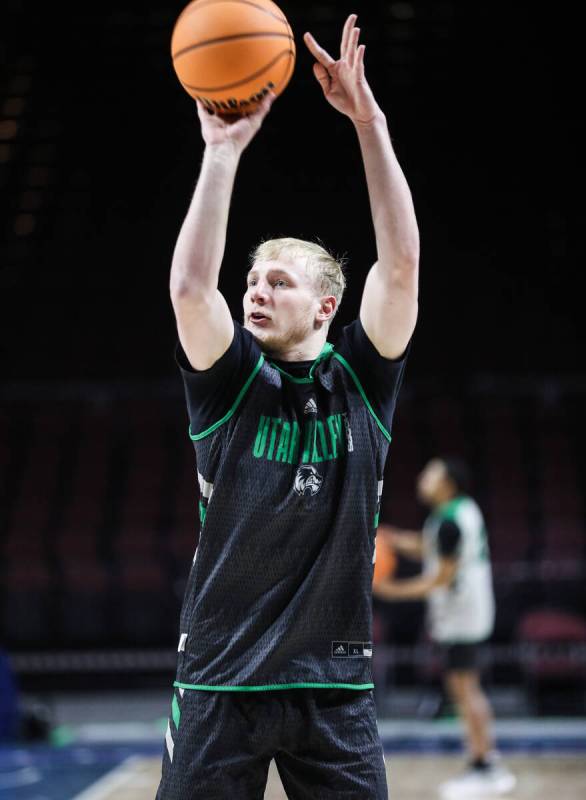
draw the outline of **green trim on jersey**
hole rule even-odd
[[[374,683],[360,684],[330,683],[304,683],[276,684],[256,686],[216,686],[189,684],[175,681],[173,685],[178,688],[194,690],[215,691],[237,691],[235,692],[278,690],[283,690],[295,688],[336,688],[360,690],[374,689]]]
[[[301,378],[293,376],[272,362],[268,362],[270,366],[277,370],[285,377],[292,382],[299,384],[310,384],[314,382],[313,377],[305,377]]]
[[[192,434],[191,430],[191,426],[189,426],[189,435],[192,441],[198,441],[206,437],[230,419],[233,415],[252,382],[262,367],[264,360],[264,354],[261,355],[252,373],[244,385],[231,408],[224,417],[204,431],[198,434]]]
[[[177,730],[179,729],[181,714],[179,704],[176,696],[174,693],[172,703],[172,715],[173,721]]]
[[[361,395],[364,402],[379,428],[390,443],[392,438],[392,437],[380,420],[376,414],[366,395],[362,386],[357,376],[352,368],[343,356],[336,352],[332,356],[342,363],[352,378]]]
[[[439,506],[434,513],[435,516],[443,520],[455,521],[456,515],[461,504],[468,499],[465,495],[458,495]]]
[[[273,361],[268,361],[269,365],[273,367],[289,380],[298,384],[309,384],[314,382],[314,371],[317,365],[323,360],[331,355],[334,349],[333,345],[326,341],[320,353],[314,361],[309,371],[308,376],[302,378],[293,376],[277,365]]]

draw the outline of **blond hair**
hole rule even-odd
[[[343,269],[345,265],[345,258],[335,258],[321,243],[287,237],[262,241],[252,252],[250,256],[251,266],[257,261],[277,260],[283,258],[291,260],[297,258],[307,258],[306,269],[310,275],[318,295],[334,295],[339,308],[346,286],[346,281]]]

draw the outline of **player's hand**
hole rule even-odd
[[[231,145],[239,155],[248,145],[260,128],[276,97],[271,91],[260,103],[256,111],[246,116],[230,115],[224,115],[209,112],[202,102],[197,100],[198,115],[200,120],[203,139],[208,146]]]
[[[387,523],[380,523],[376,530],[376,536],[380,538],[387,546],[393,549],[399,549],[402,539],[402,534],[400,529]]]
[[[391,600],[395,599],[400,595],[395,591],[396,583],[390,578],[386,578],[379,581],[373,582],[372,589],[372,594],[382,600]]]
[[[303,34],[305,43],[317,62],[313,67],[314,75],[319,82],[326,98],[333,107],[350,118],[357,125],[367,125],[374,121],[382,113],[365,78],[364,59],[365,45],[358,45],[360,29],[354,26],[358,15],[353,14],[348,17],[344,26],[340,51],[340,59],[336,61],[321,47],[310,33]]]
[[[400,529],[388,523],[380,523],[378,527],[376,532],[378,537],[379,534],[383,540],[389,544],[392,544],[400,534]]]

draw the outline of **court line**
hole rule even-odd
[[[82,792],[74,796],[71,800],[105,800],[113,791],[122,787],[130,782],[136,775],[135,766],[144,759],[140,756],[130,756],[120,764]]]

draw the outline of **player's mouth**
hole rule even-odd
[[[270,321],[270,317],[260,312],[253,312],[249,317],[250,321],[254,324],[260,326],[266,326]]]

